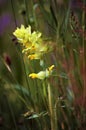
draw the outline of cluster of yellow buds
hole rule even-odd
[[[44,54],[48,52],[49,48],[50,47],[46,44],[44,44],[44,42],[42,38],[42,34],[40,32],[36,31],[31,32],[31,26],[29,26],[25,28],[24,25],[21,25],[21,27],[16,29],[14,33],[13,31],[14,37],[15,35],[18,40],[18,42],[22,44],[23,46],[23,51],[22,52],[26,54],[27,54],[27,55],[30,60],[37,59],[41,59],[41,58]]]
[[[33,79],[37,78],[43,80],[46,78],[50,77],[52,73],[52,71],[54,67],[54,65],[53,65],[49,67],[44,71],[40,71],[39,73],[33,73],[29,74],[29,78],[30,77]]]

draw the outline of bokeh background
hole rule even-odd
[[[28,120],[26,119],[21,115],[28,111],[27,106],[35,104],[36,102],[32,102],[29,94],[28,87],[29,85],[33,95],[32,97],[33,101],[37,95],[36,91],[40,92],[37,88],[37,91],[35,87],[34,89],[31,88],[37,84],[41,85],[40,81],[34,82],[30,80],[28,82],[27,75],[31,70],[30,65],[36,66],[36,70],[40,68],[36,62],[30,64],[26,57],[21,53],[21,48],[17,40],[13,35],[13,33],[17,27],[20,27],[22,23],[26,27],[31,24],[32,30],[37,30],[43,33],[43,36],[53,40],[52,44],[55,44],[54,51],[48,56],[45,58],[49,58],[47,64],[54,62],[56,69],[56,73],[62,76],[66,77],[67,74],[70,79],[69,81],[59,78],[54,80],[50,80],[51,84],[53,84],[55,88],[56,93],[56,97],[62,96],[62,98],[66,98],[65,104],[72,106],[74,111],[70,112],[70,109],[59,110],[57,115],[58,119],[58,130],[86,130],[85,122],[86,124],[86,54],[85,50],[86,46],[86,5],[86,0],[0,0],[0,130],[36,130],[34,129],[43,130],[50,130],[49,117],[46,117],[47,123],[43,122],[47,126],[43,128],[43,125],[41,121],[45,121],[38,119],[34,121],[34,119]],[[40,104],[41,102],[37,100],[38,109],[37,106],[33,107],[34,111],[40,112],[43,107],[45,111],[44,104]],[[65,121],[62,121],[62,116]],[[43,96],[39,98],[42,100]],[[62,104],[64,105],[63,101],[60,105]]]

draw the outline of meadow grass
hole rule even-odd
[[[0,101],[0,129],[5,130],[36,130],[34,129],[41,130],[85,130],[86,114],[86,104],[85,106],[86,98],[86,84],[85,80],[86,70],[86,59],[85,47],[86,35],[85,31],[86,27],[85,23],[86,17],[86,13],[85,8],[86,4],[84,0],[81,3],[77,0],[75,4],[71,0],[67,1],[61,0],[62,1],[57,0],[53,1],[54,0],[21,0],[23,1],[18,0],[17,3],[11,0],[10,4],[13,18],[15,23],[14,27],[8,37],[3,35],[0,42],[3,43],[4,37],[8,38],[7,43],[12,49],[8,48],[7,52],[5,44],[1,44],[0,53],[1,53],[0,60],[1,58],[0,65]],[[18,26],[17,20],[21,20],[20,21]],[[13,35],[13,38],[11,42],[11,35]],[[18,19],[17,18],[20,15]]]

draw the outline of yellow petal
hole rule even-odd
[[[36,73],[32,73],[28,75],[30,76],[28,77],[34,78],[32,79],[37,78],[37,74]]]
[[[37,53],[30,55],[27,57],[31,60],[36,59],[41,59],[41,57],[42,55],[38,53],[36,54]]]
[[[50,71],[56,66],[52,65],[48,68],[49,70]]]

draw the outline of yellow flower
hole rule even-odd
[[[32,47],[30,46],[33,46],[33,44],[39,44],[37,43],[41,42],[41,34],[42,33],[38,32],[35,31],[31,33],[31,26],[29,26],[25,28],[24,25],[21,25],[21,27],[16,29],[13,33],[14,36],[16,36],[19,42],[22,43],[26,50],[28,47],[28,49]]]
[[[50,47],[48,43],[45,41],[43,41],[42,36],[42,34],[40,32],[36,31],[31,32],[31,26],[29,26],[25,28],[24,25],[21,25],[21,27],[16,29],[13,33],[14,35],[23,46],[22,54],[23,53],[25,53],[28,57],[30,60],[37,59],[41,59],[44,54],[50,51]]]
[[[31,60],[36,59],[41,59],[42,55],[41,53],[34,53],[36,54],[32,54],[27,57]]]
[[[31,35],[31,37],[29,37],[29,39],[32,43],[36,43],[37,41],[37,43],[40,42],[41,42],[41,33],[39,32],[34,31]]]
[[[32,73],[28,76],[31,77],[32,79],[37,78],[43,80],[46,76],[46,75],[45,71],[40,71],[40,72],[36,74],[37,73]]]
[[[33,73],[28,76],[34,79],[35,78],[37,78],[37,74],[35,73]]]
[[[14,33],[13,31],[14,36],[16,36],[19,42],[22,43],[27,43],[28,42],[28,38],[30,34],[31,36],[31,27],[30,26],[26,28],[25,29],[24,25],[21,25],[21,28],[17,28],[15,31]]]
[[[40,43],[36,48],[35,52],[46,53],[48,52],[48,48],[49,48],[47,44]]]
[[[47,69],[44,71],[40,71],[40,72],[36,74],[37,73],[33,73],[29,74],[29,78],[30,77],[33,79],[37,78],[43,80],[46,78],[49,78],[47,77],[51,76],[52,72],[52,70],[54,67],[54,65],[51,66]]]

